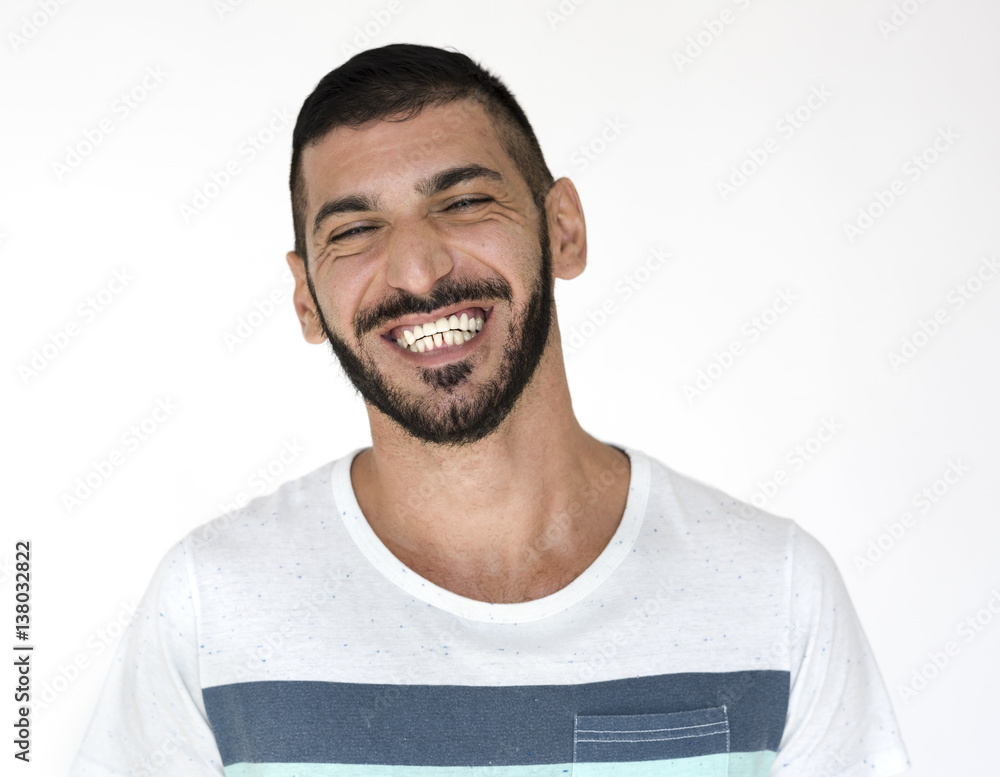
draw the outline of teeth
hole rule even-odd
[[[445,346],[460,345],[472,339],[482,328],[485,322],[484,316],[471,317],[464,312],[459,316],[453,314],[448,317],[442,317],[435,321],[405,329],[396,342],[402,348],[417,353],[432,351]]]

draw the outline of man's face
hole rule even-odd
[[[545,349],[552,320],[553,286],[545,213],[538,213],[527,186],[497,138],[492,123],[479,105],[463,101],[425,109],[413,119],[334,130],[303,153],[303,171],[308,199],[306,232],[310,232],[308,285],[322,328],[346,374],[365,399],[416,438],[440,444],[464,444],[478,441],[498,428],[530,381]]]

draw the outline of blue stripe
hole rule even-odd
[[[732,752],[776,751],[783,731],[788,699],[789,673],[782,671],[752,671],[744,672],[671,674],[574,685],[503,686],[393,685],[300,681],[239,683],[202,689],[206,710],[225,766],[240,763],[386,764],[424,766],[486,766],[573,763],[575,717],[674,713],[726,706],[729,728],[729,747]]]

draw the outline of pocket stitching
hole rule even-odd
[[[644,713],[625,715],[574,715],[573,765],[588,763],[579,761],[579,751],[578,746],[579,742],[610,745],[621,744],[670,741],[687,738],[699,738],[709,736],[716,736],[725,733],[725,755],[731,755],[731,731],[727,705],[723,704],[718,707],[699,710],[680,710],[668,713]],[[642,718],[708,711],[713,709],[722,711],[722,719],[714,722],[685,726],[621,730],[577,729],[580,717],[607,717],[621,720],[629,718]],[[675,736],[640,739],[613,739],[583,738],[578,735],[582,733],[607,734],[622,734],[648,732],[671,731],[719,726],[721,723],[725,728],[719,731]],[[724,777],[728,777],[730,770],[730,760],[727,756],[725,760],[725,773]]]
[[[726,727],[726,751],[727,757],[725,761],[726,771],[726,777],[729,775],[729,768],[731,760],[729,756],[731,752],[730,741],[730,730],[727,705],[724,703],[722,706],[723,713],[725,717]]]

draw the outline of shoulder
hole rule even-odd
[[[309,541],[308,537],[333,526],[338,520],[331,481],[336,466],[353,457],[355,451],[346,456],[324,464],[299,477],[284,483],[271,493],[258,496],[192,529],[178,542],[197,563],[226,559],[240,559],[266,548],[285,547]]]
[[[793,519],[777,515],[647,456],[650,482],[646,519],[646,534],[654,533],[686,554],[704,553],[717,558],[724,556],[736,563],[742,562],[762,571],[767,569],[785,579],[791,585],[793,572],[800,580],[812,576],[823,578],[837,574],[834,562],[822,544]]]
[[[791,519],[779,516],[738,498],[715,486],[679,471],[648,455],[650,475],[650,493],[649,510],[658,520],[665,520],[684,530],[705,539],[713,537],[743,545],[750,544],[761,547],[770,546],[776,550],[789,549],[802,529]]]

